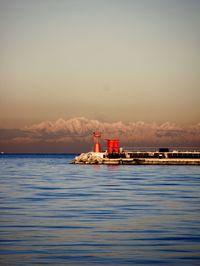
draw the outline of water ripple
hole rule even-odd
[[[200,233],[200,170],[198,166],[137,166],[73,165],[69,164],[74,155],[5,155],[0,158],[1,174],[0,183],[0,259],[2,265],[38,265],[44,264],[61,265],[189,265],[199,265],[200,257],[199,253]]]

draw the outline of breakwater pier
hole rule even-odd
[[[121,153],[109,153],[106,151],[104,152],[93,152],[83,153],[75,157],[72,163],[77,164],[93,164],[116,165],[200,165],[200,152],[196,151],[192,152],[180,152],[182,151],[163,152],[159,151],[155,152],[137,152],[125,151]]]
[[[94,164],[117,165],[200,165],[200,151],[182,151],[174,150],[170,151],[170,149],[166,148],[161,148],[157,151],[129,151],[119,147],[119,139],[107,139],[107,149],[101,153],[101,147],[100,143],[101,133],[99,132],[93,132],[94,147],[92,152],[83,153],[78,156],[76,156],[72,162],[74,164]]]

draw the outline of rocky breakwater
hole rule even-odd
[[[102,164],[103,162],[103,153],[87,152],[89,153],[83,153],[78,156],[76,156],[72,162],[72,164]]]

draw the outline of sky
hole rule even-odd
[[[0,149],[19,152],[23,144],[26,151],[32,150],[35,143],[29,129],[35,127],[41,128],[41,122],[45,127],[45,131],[49,130],[48,123],[56,127],[55,123],[59,124],[59,130],[73,136],[76,132],[77,123],[83,126],[82,121],[89,121],[90,125],[94,125],[93,120],[101,124],[100,128],[105,130],[104,124],[108,123],[111,129],[117,122],[125,130],[130,123],[143,123],[147,133],[152,127],[159,131],[160,127],[168,125],[169,130],[175,130],[180,129],[185,132],[180,140],[173,143],[197,145],[200,141],[197,136],[200,132],[200,109],[199,105],[200,93],[200,55],[199,51],[200,43],[200,1],[194,0],[75,0],[0,0],[0,138]],[[149,141],[160,143],[159,134],[155,133],[155,137]],[[52,150],[57,149],[56,139],[51,136],[48,141],[55,143]],[[75,122],[74,131],[68,129],[71,119]],[[32,144],[28,145],[23,137],[26,130],[26,136]],[[42,135],[40,141],[40,147],[42,142],[47,136]],[[86,129],[83,134],[91,134]],[[114,132],[117,136],[122,133]],[[75,141],[74,137],[71,143]]]

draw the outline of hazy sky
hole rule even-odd
[[[14,127],[23,126],[48,119],[53,120],[61,117],[65,119],[80,116],[103,121],[121,121],[125,122],[142,120],[146,122],[163,122],[168,121],[186,125],[199,122],[200,112],[200,55],[199,51],[200,43],[200,1],[190,0],[89,0],[0,0],[0,127]]]

